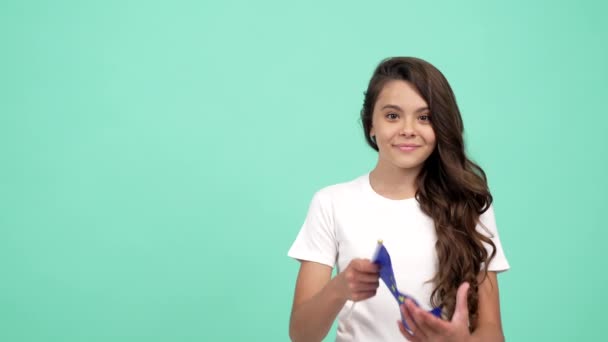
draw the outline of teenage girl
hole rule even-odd
[[[466,156],[463,138],[463,121],[450,85],[439,70],[424,60],[407,57],[399,57],[383,60],[375,70],[366,91],[361,116],[364,135],[369,146],[378,152],[378,160],[373,170],[355,179],[326,187],[316,192],[312,199],[307,216],[287,255],[300,261],[290,322],[289,333],[292,341],[321,341],[328,333],[334,321],[338,320],[337,341],[504,341],[500,315],[497,273],[509,269],[498,235],[492,201],[484,171]],[[416,299],[417,305],[409,299],[399,306],[387,287],[379,282],[379,267],[371,260],[379,238],[390,253],[398,289]],[[441,318],[433,316],[428,310],[441,307]],[[334,266],[338,274],[331,278]]]

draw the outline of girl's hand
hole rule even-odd
[[[459,288],[457,292],[456,305],[454,314],[450,322],[438,318],[418,307],[409,299],[400,307],[407,324],[411,330],[411,332],[407,330],[399,320],[398,324],[399,328],[403,336],[409,340],[415,342],[429,341],[448,342],[460,342],[469,340],[471,336],[468,327],[469,320],[467,298],[469,284],[465,282]]]
[[[356,301],[364,300],[374,296],[379,285],[379,266],[366,259],[353,259],[349,264],[345,270],[338,275],[340,283],[341,292],[347,300]]]

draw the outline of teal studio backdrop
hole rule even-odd
[[[465,122],[468,153],[487,170],[502,241],[513,269],[500,276],[503,323],[508,341],[588,341],[604,339],[605,309],[608,305],[605,208],[608,190],[607,169],[608,22],[605,18],[607,5],[600,1],[173,1],[4,1],[0,7],[0,341],[132,341],[287,341],[290,310],[298,263],[285,256],[303,221],[313,192],[327,185],[348,180],[373,169],[377,155],[365,145],[358,116],[367,82],[376,64],[385,57],[399,55],[422,57],[439,67],[453,85]]]

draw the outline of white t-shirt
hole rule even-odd
[[[353,258],[372,258],[378,239],[382,240],[390,254],[397,285],[400,291],[412,296],[427,310],[431,309],[430,301],[433,285],[429,282],[437,272],[436,235],[432,219],[421,211],[417,199],[392,200],[377,194],[370,185],[368,173],[351,181],[329,186],[320,190],[313,196],[306,219],[287,255],[295,259],[312,261],[338,268],[338,272],[346,268]],[[405,341],[396,324],[401,317],[397,302],[381,281],[376,296],[357,303],[352,311],[353,302],[348,301],[337,316],[338,326],[336,341]],[[487,230],[478,225],[478,230],[490,237],[496,246],[496,255],[489,265],[489,270],[499,272],[507,270],[509,266],[504,254],[497,232],[493,208],[491,207],[479,218]]]

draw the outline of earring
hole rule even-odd
[[[374,142],[375,145],[376,143],[376,139],[375,135],[370,135],[370,139]]]

